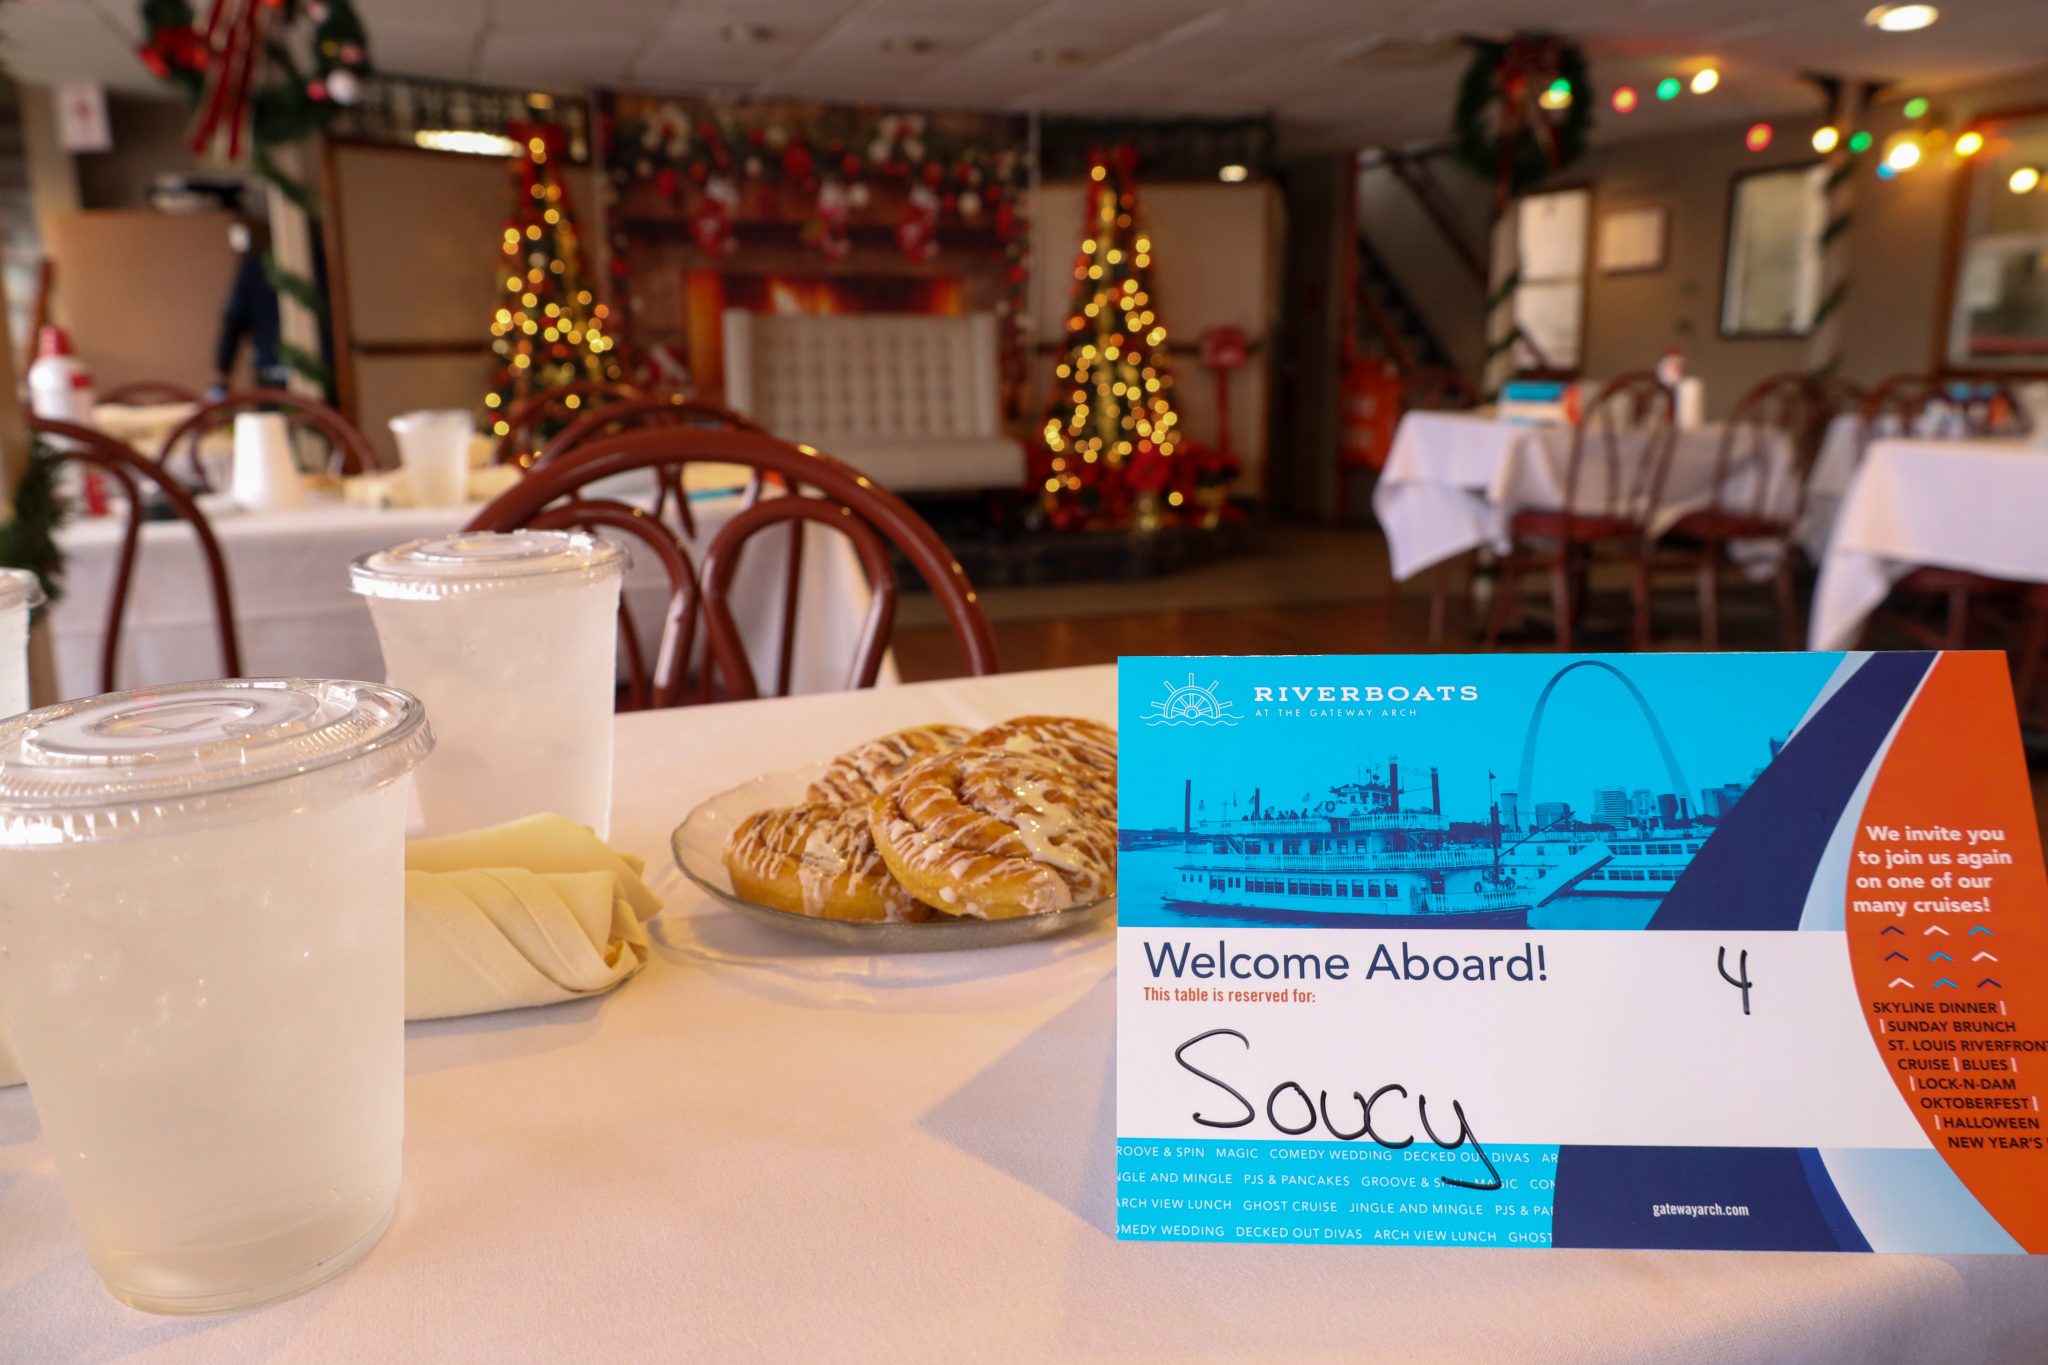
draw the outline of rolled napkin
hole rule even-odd
[[[643,880],[643,860],[616,853],[587,828],[559,816],[539,815],[480,830],[410,842],[406,854],[406,1018],[440,1018],[559,1002],[604,993],[638,972],[650,953],[644,925],[662,906]]]
[[[554,1003],[605,993],[641,970],[651,949],[644,925],[662,906],[643,880],[644,860],[613,851],[588,828],[556,815],[538,815],[473,832],[412,841],[406,849],[405,1008],[407,1019],[433,1019]],[[0,1020],[0,1089],[24,1081],[4,1020]]]

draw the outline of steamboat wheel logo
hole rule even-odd
[[[1167,692],[1166,700],[1153,702],[1144,722],[1148,725],[1198,726],[1237,725],[1239,718],[1232,712],[1232,702],[1218,700],[1216,694],[1220,681],[1197,686],[1194,675],[1190,674],[1185,685],[1162,683]]]

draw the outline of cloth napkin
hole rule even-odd
[[[537,815],[475,832],[411,841],[406,852],[406,1018],[431,1019],[559,1002],[607,992],[640,970],[651,951],[644,925],[662,906],[643,880],[644,861],[609,849],[590,829],[554,815]]]
[[[643,879],[644,860],[613,851],[588,828],[555,815],[538,815],[478,831],[413,841],[406,846],[405,1005],[407,1019],[432,1019],[548,1004],[605,993],[638,972],[649,957],[650,940],[643,926],[662,906]],[[4,1022],[0,1020],[0,1088],[23,1082]]]

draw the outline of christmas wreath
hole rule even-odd
[[[1581,48],[1550,35],[1520,34],[1505,41],[1473,40],[1474,56],[1460,85],[1453,120],[1455,158],[1476,173],[1494,179],[1498,199],[1505,204],[1582,155],[1592,120],[1591,88],[1586,60]],[[1548,108],[1543,96],[1557,86],[1568,95],[1561,108]]]
[[[190,0],[141,0],[141,19],[146,38],[138,56],[154,74],[181,89],[199,112],[193,145],[196,151],[224,135],[230,161],[239,157],[244,133],[259,147],[293,141],[319,131],[344,107],[355,102],[368,67],[366,34],[350,0],[211,0],[203,26]]]

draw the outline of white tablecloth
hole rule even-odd
[[[406,540],[456,531],[476,513],[477,507],[384,510],[331,502],[294,512],[221,512],[212,523],[228,567],[245,674],[382,678],[382,658],[367,608],[348,588],[347,565],[355,557]],[[184,522],[145,523],[116,676],[120,688],[216,677],[221,671],[212,604],[195,536]],[[807,533],[791,688],[799,694],[842,687],[869,598],[864,573],[849,543],[837,533],[812,528]],[[98,693],[100,652],[123,522],[119,517],[74,521],[59,533],[67,563],[64,597],[51,615],[58,686],[64,698]],[[779,641],[786,531],[770,529],[749,543],[734,589],[735,608],[762,686],[773,685],[772,664]],[[629,543],[628,601],[651,653],[668,588],[661,566]],[[693,502],[700,546],[708,542],[740,506],[737,497]]]
[[[1484,545],[1506,551],[1513,514],[1524,509],[1561,508],[1572,433],[1562,426],[1517,425],[1479,414],[1417,411],[1404,414],[1373,495],[1374,512],[1386,535],[1394,579],[1406,580],[1427,567]],[[1678,431],[1655,524],[1660,528],[1708,504],[1723,429],[1712,424]],[[1790,446],[1781,440],[1773,443],[1767,457],[1767,506],[1787,505],[1790,495]],[[1605,460],[1590,443],[1581,470],[1579,505],[1587,509],[1602,508]],[[1757,469],[1739,467],[1730,478],[1730,505],[1747,508]]]
[[[1853,648],[1867,616],[1882,603],[1893,583],[1917,566],[1937,566],[2032,582],[2048,582],[2048,532],[2043,531],[2043,509],[2048,507],[2048,450],[2014,441],[1904,438],[1875,440],[1851,476],[1823,554],[1809,622],[1809,647],[1823,650]]]
[[[208,1362],[794,1360],[1294,1359],[1519,1362],[2000,1362],[2038,1359],[2048,1332],[2048,1261],[2008,1258],[1120,1244],[1113,1239],[1113,935],[1108,931],[981,953],[869,959],[841,955],[742,921],[689,889],[667,859],[667,835],[694,803],[762,770],[788,769],[885,729],[932,719],[977,722],[1025,710],[1112,716],[1114,675],[1102,667],[620,718],[616,842],[646,858],[669,909],[656,923],[657,955],[642,976],[604,1000],[409,1027],[405,1186],[391,1231],[359,1265],[302,1297],[227,1317],[171,1321],[121,1309],[96,1282],[65,1216],[26,1090],[0,1094],[0,1356],[47,1365],[128,1360]]]

